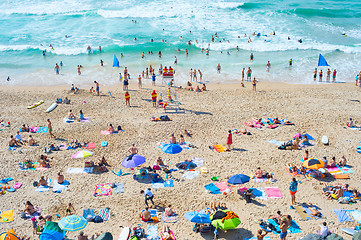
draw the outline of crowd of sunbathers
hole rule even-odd
[[[18,130],[17,135],[15,135],[15,137],[12,135],[11,135],[8,143],[9,147],[19,147],[23,145],[35,146],[36,144],[36,142],[32,136],[33,135],[29,135],[28,139],[27,140],[23,140],[21,137],[21,135]]]
[[[356,189],[354,189],[350,188],[348,184],[344,184],[346,185],[327,186],[324,188],[323,193],[324,194],[326,195],[328,200],[336,199],[339,203],[343,203],[356,202],[357,199],[361,199],[361,195],[359,191]],[[353,194],[348,196],[344,196],[344,192],[348,192]]]
[[[63,104],[61,103],[66,104],[70,104],[71,100],[66,97],[64,99],[60,98],[57,98],[56,103],[59,104]]]

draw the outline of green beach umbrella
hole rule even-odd
[[[235,229],[241,222],[238,216],[233,213],[235,216],[236,217],[229,219],[225,219],[223,222],[222,219],[223,217],[222,218],[218,218],[219,215],[223,216],[223,214],[219,214],[223,212],[224,213],[227,215],[227,212],[231,212],[228,210],[221,210],[223,211],[218,211],[214,213],[211,217],[212,222],[210,223],[217,228],[225,230],[231,229]]]

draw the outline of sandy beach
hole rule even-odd
[[[15,218],[13,222],[0,224],[0,231],[6,231],[12,227],[19,236],[28,236],[34,239],[31,221],[18,217],[26,201],[42,208],[42,215],[52,214],[54,222],[60,220],[56,215],[65,216],[66,205],[71,202],[75,207],[77,215],[83,215],[83,209],[98,209],[110,207],[110,220],[102,223],[89,223],[83,231],[90,236],[96,233],[111,232],[116,239],[124,226],[135,227],[139,224],[146,229],[152,223],[142,223],[138,215],[145,207],[143,195],[139,191],[153,186],[135,181],[132,176],[135,171],[121,167],[121,161],[129,154],[127,150],[134,142],[146,162],[141,166],[151,166],[159,156],[166,160],[175,169],[175,164],[195,157],[204,159],[203,167],[207,168],[210,173],[201,173],[193,179],[183,179],[184,171],[177,170],[171,174],[174,179],[174,187],[153,189],[155,206],[164,207],[170,204],[177,215],[177,222],[167,224],[173,231],[177,239],[213,239],[213,234],[201,235],[192,231],[193,224],[184,218],[185,212],[204,209],[209,202],[226,203],[227,207],[239,216],[241,223],[235,230],[220,231],[220,239],[241,239],[253,237],[260,227],[255,221],[261,219],[265,220],[279,210],[284,214],[289,214],[299,225],[302,233],[289,234],[286,239],[296,239],[319,230],[322,222],[326,221],[330,231],[348,239],[352,238],[341,231],[341,227],[352,228],[358,225],[356,221],[343,223],[338,221],[332,209],[358,209],[361,202],[351,205],[338,203],[334,200],[327,200],[322,193],[323,184],[349,184],[351,188],[360,188],[361,168],[357,164],[360,155],[355,151],[360,142],[360,132],[345,128],[349,117],[361,122],[360,101],[360,89],[351,83],[339,84],[319,84],[299,85],[259,82],[256,93],[252,91],[251,83],[245,83],[245,89],[238,84],[208,84],[207,91],[198,93],[177,88],[178,100],[186,111],[178,114],[166,113],[173,121],[155,122],[149,120],[164,114],[164,110],[152,107],[151,98],[152,86],[145,86],[139,90],[135,84],[130,84],[131,107],[125,106],[124,92],[120,86],[100,86],[101,97],[89,94],[89,87],[81,88],[78,94],[70,94],[70,86],[34,87],[1,87],[0,119],[11,123],[9,127],[0,127],[0,178],[12,177],[9,187],[18,182],[24,183],[17,191],[0,195],[0,210],[15,209]],[[268,140],[288,141],[297,133],[307,133],[315,138],[314,146],[307,147],[310,158],[335,157],[338,162],[343,154],[354,172],[350,174],[350,179],[331,180],[297,177],[300,182],[296,196],[296,203],[311,202],[319,207],[325,219],[303,221],[295,210],[290,208],[291,203],[288,187],[292,178],[286,171],[286,164],[299,164],[304,150],[280,150]],[[51,168],[42,171],[34,170],[20,171],[17,163],[27,159],[38,161],[40,156],[49,145],[69,144],[72,139],[97,143],[92,157],[75,159],[70,157],[79,150],[64,150],[48,154]],[[237,187],[232,187],[232,192],[225,195],[208,193],[204,186],[212,182],[211,177],[220,175],[221,181],[232,175],[241,173],[249,176],[253,174],[257,167],[274,174],[276,182],[257,183],[252,181]],[[24,123],[33,126],[46,126],[48,117],[52,121],[53,131],[58,140],[51,139],[48,133],[32,133],[39,146],[22,146],[21,152],[8,150],[9,135],[14,135]],[[257,200],[258,204],[248,203],[236,192],[239,187],[278,187],[284,197],[278,199]],[[54,180],[60,170],[70,183],[67,190],[60,193],[47,192],[37,193],[32,184],[42,176]],[[186,129],[194,135],[190,138],[186,136],[185,140],[197,148],[184,149],[180,154],[170,155],[162,152],[158,147],[159,142],[168,142],[172,132],[178,138]],[[66,174],[67,168],[83,168],[85,161],[95,161],[104,156],[110,165],[108,172],[100,174]],[[296,125],[261,130],[245,127],[244,122],[264,117],[287,119]],[[226,145],[228,130],[247,128],[253,135],[233,135],[232,151],[218,153],[208,147],[217,144]],[[95,185],[104,183],[124,183],[124,193],[94,197]],[[63,123],[63,120],[70,108],[77,116],[81,109],[90,122]],[[71,101],[71,105],[59,104],[55,110],[49,113],[44,112],[58,98],[67,96]],[[106,130],[111,122],[115,127],[120,125],[124,131],[117,134],[102,135],[100,130]],[[26,107],[43,99],[45,103],[33,109]],[[111,172],[120,170],[132,173],[120,177]],[[328,136],[330,144],[326,146],[320,142],[323,135]],[[67,238],[74,238],[79,232],[67,232]],[[279,239],[279,235],[269,233],[270,239]],[[27,139],[30,133],[21,133],[22,139]],[[158,234],[165,223],[158,222]],[[108,141],[108,147],[100,146],[101,141]],[[157,171],[162,178],[166,178],[164,171]],[[108,89],[114,97],[110,98]],[[155,89],[159,94],[159,85]]]

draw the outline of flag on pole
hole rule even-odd
[[[113,67],[119,67],[119,62],[115,54],[114,53]]]
[[[330,66],[327,62],[325,58],[320,54],[319,56],[318,65],[319,66]]]

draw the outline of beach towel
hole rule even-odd
[[[360,225],[361,223],[361,211],[357,210],[348,210],[349,215],[351,215]]]
[[[197,167],[199,167],[203,165],[204,159],[202,158],[193,157],[192,160],[193,163],[197,165]]]
[[[37,133],[47,133],[48,131],[48,127],[39,127],[36,132]]]
[[[10,222],[14,221],[14,209],[10,210],[1,211],[0,216],[0,223],[3,223]]]
[[[312,218],[304,211],[304,210],[302,206],[294,206],[294,208],[303,220],[308,220]]]
[[[13,178],[9,177],[7,178],[5,178],[1,180],[0,179],[0,183],[4,183],[2,184],[7,183],[13,180]]]
[[[227,182],[216,182],[215,185],[218,189],[219,188],[220,191],[223,192],[227,190],[228,188],[229,190],[232,189],[228,186]]]
[[[251,238],[244,238],[244,240],[257,240],[257,237],[253,237]],[[265,240],[270,240],[272,239],[268,236],[266,236],[262,239]]]
[[[86,147],[86,149],[94,149],[96,147],[96,143],[92,142],[93,143],[88,143]]]
[[[115,131],[111,133],[111,132],[104,130],[103,131],[102,129],[101,134],[105,135],[116,134],[119,132],[117,131]]]
[[[36,133],[38,131],[39,127],[29,127],[29,132],[32,133]]]
[[[156,189],[160,188],[164,188],[164,184],[163,180],[160,182],[161,181],[155,182],[152,181],[152,188]]]
[[[254,178],[250,181],[252,181],[256,183],[260,183],[269,182],[269,179],[265,178]]]
[[[337,217],[340,223],[345,222],[352,222],[352,220],[347,213],[347,210],[339,209],[333,209],[333,210]]]
[[[163,222],[168,223],[176,223],[177,221],[177,216],[174,212],[171,216],[167,216],[164,211],[162,214],[162,218]]]
[[[168,179],[164,180],[164,187],[174,187],[174,181],[171,179]]]
[[[42,192],[49,191],[50,189],[51,180],[49,177],[47,180],[47,185],[49,186],[45,187],[47,186],[40,186],[35,188],[35,192]]]
[[[84,209],[83,212],[83,217],[88,220],[88,218],[94,218],[95,216],[94,209]]]
[[[265,189],[266,193],[269,198],[282,198],[282,195],[280,189],[276,187],[266,187]]]
[[[290,228],[288,228],[287,232],[290,233],[301,233],[302,231],[300,229],[299,225],[293,220],[292,220]],[[280,230],[279,228],[279,224],[278,224],[272,219],[268,219],[268,222],[274,226],[277,230],[278,231],[273,231],[273,233],[278,234],[279,234]]]
[[[206,190],[207,190],[212,194],[221,194],[221,192],[219,188],[213,183],[209,183],[211,184],[205,185]]]
[[[93,171],[93,167],[88,167],[90,168],[68,168],[66,172],[67,173],[73,174],[88,173],[92,173]]]
[[[97,196],[103,196],[112,195],[112,191],[110,182],[105,184],[99,184],[95,185],[95,189],[94,194],[95,198]]]
[[[220,145],[213,145],[213,148],[218,152],[225,152],[226,150],[226,149],[223,145],[219,144]]]
[[[146,240],[160,240],[160,237],[158,235],[158,226],[156,225],[152,225],[148,227],[146,233],[147,231]]]
[[[80,119],[80,122],[89,122],[89,117],[85,117],[82,119]]]
[[[326,167],[326,170],[330,173],[339,171],[341,170],[337,167]]]
[[[187,171],[183,174],[183,178],[188,179],[192,179],[196,177],[201,172],[199,171]]]
[[[109,208],[104,208],[106,209],[100,209],[98,216],[100,216],[103,220],[104,221],[108,221],[110,217]]]
[[[38,171],[45,171],[50,168],[48,167],[44,167],[40,166],[35,169]]]
[[[124,193],[124,183],[114,183],[114,187],[115,186],[113,191],[114,191],[115,194]]]
[[[349,167],[346,166],[342,167],[338,167],[340,171],[341,169],[342,173],[346,174],[353,173],[353,169],[352,171]]]
[[[280,146],[284,143],[283,142],[275,140],[269,140],[268,142],[272,144],[274,144],[278,146]]]
[[[268,199],[266,193],[263,189],[264,188],[252,188],[253,192],[252,190],[254,196],[255,196],[256,199],[266,200]]]
[[[61,193],[63,191],[67,189],[70,183],[66,180],[63,180],[65,181],[61,184],[60,184],[56,181],[54,181],[53,188],[53,190],[52,191],[57,193]]]

